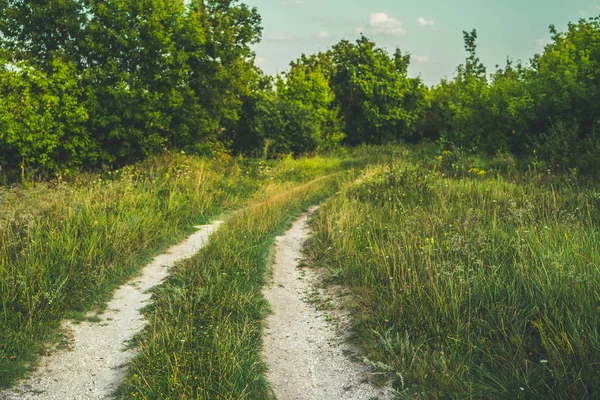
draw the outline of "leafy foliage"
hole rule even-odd
[[[331,75],[331,82],[345,127],[348,143],[352,145],[367,143],[373,144],[402,139],[409,139],[413,136],[415,123],[422,118],[425,105],[424,86],[419,78],[409,78],[406,73],[411,58],[397,50],[391,58],[383,49],[376,47],[375,43],[363,36],[353,44],[345,40],[335,45],[329,54],[332,60],[333,68]]]
[[[0,72],[0,92],[6,94],[0,98],[0,140],[5,148],[13,150],[7,151],[4,162],[17,162],[35,165],[48,170],[56,170],[63,160],[71,159],[78,161],[84,158],[93,160],[97,154],[85,126],[88,116],[87,112],[80,102],[81,89],[73,78],[73,63],[66,63],[59,58],[52,60],[50,74],[25,65],[17,65],[16,69],[6,69]]]
[[[258,106],[255,124],[256,128],[256,133],[261,139],[265,155],[312,152],[334,148],[343,138],[337,109],[333,106],[334,96],[325,77],[320,70],[311,70],[302,66],[294,66],[288,73],[277,78],[275,85],[276,91],[269,92],[264,94]]]
[[[94,1],[58,0],[39,2],[4,0],[0,2],[0,164],[4,170],[50,174],[77,166],[93,167],[118,165],[144,158],[170,147],[196,153],[233,151],[270,157],[327,150],[342,144],[353,145],[427,139],[440,140],[450,148],[481,151],[491,155],[509,153],[532,158],[549,168],[593,172],[600,166],[599,102],[600,20],[593,18],[570,24],[564,33],[551,26],[552,42],[526,65],[509,61],[489,75],[477,55],[477,30],[462,32],[467,56],[453,78],[430,88],[407,74],[410,56],[398,49],[391,55],[363,35],[353,43],[344,39],[327,51],[302,57],[291,63],[290,71],[271,79],[253,65],[254,55],[248,45],[259,42],[261,32],[259,12],[236,0],[98,0]]]
[[[442,140],[469,149],[477,149],[493,154],[510,151],[520,155],[533,156],[546,163],[547,167],[564,170],[575,168],[587,173],[598,171],[600,156],[598,93],[600,50],[600,22],[597,17],[569,24],[567,32],[559,33],[554,27],[550,28],[553,42],[546,47],[542,54],[535,55],[528,66],[514,65],[509,59],[504,69],[499,69],[488,78],[476,55],[476,31],[464,32],[465,48],[469,54],[465,64],[458,67],[456,78],[451,81],[444,81],[429,91],[431,106],[421,126],[422,136]]]
[[[1,48],[8,53],[3,63],[2,98],[25,99],[16,111],[3,104],[1,111],[3,124],[11,126],[10,138],[5,132],[0,138],[2,148],[14,148],[20,157],[2,159],[10,167],[15,168],[17,158],[23,163],[49,171],[76,165],[120,164],[140,159],[168,147],[206,153],[227,143],[223,134],[237,123],[242,104],[239,98],[249,91],[247,82],[258,79],[249,45],[260,38],[260,17],[256,11],[235,0],[192,1],[188,4],[178,0],[106,0],[87,2],[72,0],[54,0],[46,2],[27,2],[14,0],[4,2],[0,15]],[[49,99],[53,95],[61,100]],[[34,144],[26,148],[25,143]]]

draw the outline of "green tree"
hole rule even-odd
[[[233,130],[237,129],[244,97],[249,94],[249,83],[257,79],[250,45],[260,39],[260,18],[257,11],[236,0],[93,0],[52,0],[46,1],[0,0],[0,47],[11,51],[14,61],[26,68],[32,68],[52,79],[58,59],[70,68],[78,85],[77,102],[83,106],[88,116],[86,125],[95,157],[85,159],[90,163],[122,163],[136,160],[170,146],[203,153],[229,144]],[[78,162],[86,158],[81,154]]]
[[[596,17],[569,24],[567,32],[559,33],[554,27],[550,28],[553,42],[546,46],[543,53],[534,57],[532,61],[532,74],[529,85],[534,104],[534,119],[530,127],[531,137],[531,144],[541,158],[549,162],[553,168],[577,168],[587,171],[599,171],[600,165],[600,18]]]
[[[337,109],[334,104],[334,95],[323,72],[297,64],[291,68],[289,72],[277,78],[275,82],[275,91],[266,92],[259,103],[256,124],[256,134],[260,139],[266,155],[273,156],[279,154],[292,153],[296,154],[333,149],[340,143],[344,136],[342,132]]]
[[[489,133],[489,117],[488,113],[489,101],[489,87],[486,75],[486,69],[479,59],[476,54],[476,47],[477,32],[474,30],[470,32],[462,31],[466,50],[468,54],[465,63],[458,66],[456,77],[452,81],[444,80],[430,93],[431,99],[431,107],[428,112],[429,121],[427,136],[434,137],[440,137],[443,141],[463,148],[484,150],[493,153],[498,150],[496,140]]]
[[[176,39],[183,26],[186,9],[181,1],[174,0],[166,1],[112,0],[91,2],[86,32],[87,39],[82,45],[82,52],[86,62],[83,72],[83,83],[86,89],[86,104],[90,113],[89,129],[103,149],[102,161],[106,163],[132,161],[156,152],[167,146],[173,135],[172,112],[181,102],[187,86],[181,80],[185,72],[182,46],[178,46]]]
[[[486,134],[485,147],[489,153],[493,153],[509,151],[521,155],[526,155],[528,147],[527,142],[534,113],[534,101],[529,91],[528,83],[531,71],[520,64],[515,65],[509,60],[504,69],[499,69],[492,75],[488,94]]]
[[[426,107],[425,87],[419,78],[409,78],[406,73],[411,58],[397,50],[392,57],[383,49],[376,47],[375,43],[363,36],[353,44],[346,40],[342,40],[332,48],[331,55],[333,70],[331,74],[331,86],[335,93],[336,103],[339,107],[348,143],[352,145],[363,143],[378,143],[415,137],[417,123],[422,117]]]
[[[56,171],[67,165],[79,164],[84,160],[95,159],[97,151],[84,125],[88,117],[86,110],[79,102],[81,91],[74,74],[74,65],[63,62],[59,57],[51,62],[51,75],[26,65],[17,64],[0,71],[0,147],[16,151],[10,160],[21,163],[23,168],[40,168],[44,171]]]
[[[58,0],[38,1],[16,0],[0,0],[0,47],[11,51],[18,60],[27,62],[49,74],[52,70],[52,63],[57,55],[68,55],[72,57],[67,61],[78,62],[82,61],[79,57],[75,57],[83,39],[83,32],[86,26],[86,20],[89,10],[83,0]]]
[[[324,75],[319,69],[315,70],[299,67],[291,69],[286,75],[285,85],[282,81],[278,82],[278,91],[282,101],[285,118],[287,122],[287,129],[284,135],[288,137],[289,149],[296,153],[335,148],[343,138],[337,108],[333,105],[334,95]]]
[[[255,72],[255,78],[247,82],[249,89],[247,93],[240,97],[242,104],[237,125],[228,132],[231,145],[233,150],[239,153],[248,154],[261,157],[266,157],[271,143],[267,138],[269,132],[273,132],[281,128],[282,123],[275,121],[268,121],[269,118],[278,118],[279,114],[275,112],[269,112],[275,110],[276,102],[276,93],[274,90],[274,81],[272,77],[264,74],[257,66]]]
[[[254,55],[249,46],[259,41],[261,36],[261,19],[256,9],[235,0],[211,0],[207,1],[195,0],[190,3],[191,14],[198,33],[201,26],[206,38],[201,47],[199,42],[188,44],[189,48],[198,50],[190,53],[189,64],[190,68],[189,85],[197,97],[195,108],[206,110],[208,118],[215,123],[210,129],[198,132],[198,136],[203,136],[210,141],[220,140],[227,145],[232,145],[232,139],[236,137],[243,106],[243,100],[251,96],[253,88],[257,83],[259,77],[254,66]]]

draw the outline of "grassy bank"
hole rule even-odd
[[[59,322],[66,316],[101,308],[104,301],[114,288],[127,280],[157,252],[182,238],[197,224],[203,223],[216,214],[242,206],[249,198],[269,185],[287,182],[303,182],[342,168],[342,158],[286,159],[276,162],[236,159],[200,159],[178,154],[164,154],[141,164],[97,175],[80,175],[67,177],[48,183],[0,189],[0,387],[5,387],[24,374],[46,348],[46,344],[55,340]]]
[[[396,388],[404,398],[592,398],[600,392],[600,291],[600,188],[596,183],[579,181],[576,175],[555,175],[548,171],[537,172],[534,164],[527,172],[519,173],[509,158],[482,160],[451,152],[438,153],[429,148],[406,151],[393,162],[371,169],[372,175],[357,185],[347,187],[320,210],[313,223],[314,238],[309,248],[311,264],[327,268],[333,282],[345,285],[354,295],[356,339],[368,352],[370,359],[388,364]]]
[[[265,367],[261,359],[261,336],[263,320],[269,308],[261,294],[274,237],[285,230],[301,211],[336,192],[349,174],[339,173],[318,178],[307,183],[277,184],[267,187],[245,210],[232,216],[213,236],[209,244],[196,256],[180,264],[165,284],[155,291],[154,304],[147,312],[150,323],[138,343],[140,354],[133,362],[121,394],[122,398],[173,399],[177,398],[224,399],[268,399],[270,394],[264,376]]]

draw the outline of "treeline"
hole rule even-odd
[[[244,149],[262,148],[267,155],[286,153],[310,152],[325,149],[330,149],[340,144],[356,145],[364,143],[377,144],[404,139],[414,134],[427,109],[426,88],[419,78],[410,78],[407,74],[410,58],[398,50],[391,56],[364,36],[352,43],[344,39],[326,52],[301,58],[291,63],[289,71],[275,78],[274,84],[255,96],[248,118],[249,133],[243,137],[245,142],[237,147]]]
[[[469,55],[465,63],[459,67],[455,78],[450,81],[445,80],[428,91],[429,106],[421,130],[423,137],[442,140],[467,149],[476,149],[492,154],[509,152],[516,155],[535,158],[553,170],[575,169],[587,173],[600,170],[600,20],[598,17],[569,24],[567,32],[559,32],[551,25],[552,41],[546,46],[542,54],[536,54],[527,66],[508,60],[504,68],[500,68],[488,76],[484,67],[476,55],[476,31],[464,32],[465,47]]]
[[[166,148],[184,149],[193,152],[206,152],[218,145],[228,146],[230,132],[236,128],[245,98],[257,76],[249,45],[260,40],[260,17],[256,11],[235,0],[161,0],[57,0],[44,1],[0,0],[0,140],[0,164],[12,169],[21,167],[53,172],[75,166],[94,166],[120,164],[137,160]]]
[[[344,39],[327,51],[293,61],[288,72],[270,78],[255,67],[250,45],[260,40],[261,22],[258,12],[236,0],[57,0],[38,2],[0,0],[0,167],[4,170],[52,174],[72,167],[114,166],[135,161],[168,148],[206,154],[229,151],[268,157],[332,149],[337,146],[396,141],[440,140],[444,145],[494,154],[508,153],[536,159],[547,167],[592,172],[600,167],[600,92],[600,19],[579,20],[562,33],[551,27],[552,41],[527,64],[508,62],[490,75],[476,55],[476,31],[464,32],[467,61],[458,67],[455,77],[430,88],[407,74],[410,57],[398,50],[391,55],[364,36],[353,43]]]

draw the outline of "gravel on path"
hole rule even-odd
[[[272,312],[267,319],[267,327],[263,340],[265,361],[268,366],[268,378],[277,400],[352,400],[393,399],[393,391],[389,388],[377,388],[370,384],[370,369],[364,364],[352,361],[344,354],[353,350],[325,313],[316,310],[314,306],[307,303],[306,296],[313,288],[318,279],[317,273],[309,269],[300,270],[298,262],[302,255],[301,251],[308,234],[307,221],[309,213],[297,220],[289,231],[276,239],[275,264],[273,268],[273,283],[263,292],[271,306]],[[308,212],[314,212],[315,207]]]
[[[158,256],[142,270],[141,274],[115,291],[113,299],[108,303],[107,311],[100,316],[101,322],[83,322],[77,324],[67,320],[62,325],[69,339],[69,350],[58,351],[42,359],[38,368],[27,378],[19,382],[15,388],[0,393],[0,400],[35,399],[60,400],[91,400],[111,398],[125,376],[129,361],[137,354],[134,349],[126,349],[126,342],[131,339],[145,327],[145,320],[140,311],[150,300],[151,294],[147,292],[168,276],[169,270],[174,264],[195,254],[206,244],[210,235],[223,222],[217,221],[211,224],[197,227],[198,231],[190,236],[183,242],[168,249],[165,253]]]

